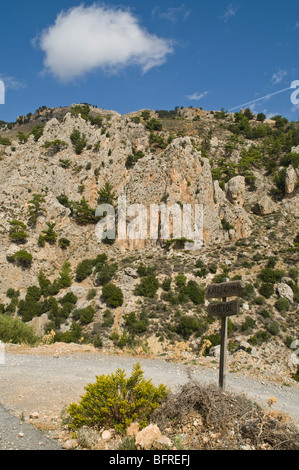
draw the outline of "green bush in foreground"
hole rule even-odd
[[[96,376],[96,383],[85,386],[86,394],[81,399],[79,404],[74,403],[69,405],[67,410],[71,418],[69,426],[72,429],[77,429],[83,426],[100,428],[104,426],[114,428],[118,431],[124,431],[134,421],[138,421],[141,427],[148,426],[148,420],[152,412],[167,398],[168,392],[165,385],[161,384],[157,387],[152,384],[150,380],[145,380],[139,362],[133,368],[131,376],[127,379],[124,370],[119,369],[115,372],[107,375]]]
[[[27,325],[17,318],[13,318],[9,316],[1,315],[0,313],[0,340],[5,343],[11,342],[14,344],[20,344],[24,343],[33,346],[37,344],[39,340],[35,334],[33,328]]]

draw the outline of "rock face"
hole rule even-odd
[[[235,177],[229,180],[229,181],[226,185],[226,196],[229,201],[233,204],[239,207],[243,207],[245,200],[245,195],[246,191],[245,184],[245,177],[239,175]]]
[[[191,232],[181,231],[181,237],[176,237],[170,224],[169,237],[180,238],[193,233],[196,205],[203,208],[202,235],[205,245],[248,237],[251,230],[250,216],[243,207],[245,196],[244,178],[240,176],[230,179],[224,192],[217,182],[213,181],[210,163],[194,145],[193,139],[186,137],[175,138],[163,151],[152,148],[149,141],[150,135],[143,124],[133,121],[130,115],[122,116],[115,112],[109,113],[98,110],[103,120],[103,126],[98,128],[78,115],[68,113],[60,120],[53,118],[45,124],[42,136],[36,142],[31,134],[26,143],[21,144],[16,140],[12,142],[13,146],[5,148],[5,158],[1,161],[0,224],[2,239],[0,250],[0,276],[2,280],[1,291],[5,292],[12,285],[28,286],[33,284],[41,268],[49,275],[62,264],[64,257],[64,251],[48,244],[43,247],[38,246],[38,237],[47,227],[48,222],[54,223],[59,237],[71,241],[68,253],[73,264],[86,257],[86,252],[97,252],[101,247],[92,224],[80,225],[74,222],[70,209],[57,200],[62,194],[70,201],[78,202],[84,198],[92,209],[97,207],[98,192],[107,181],[111,184],[117,196],[125,195],[127,207],[137,203],[146,207],[148,216],[147,225],[149,236],[150,206],[154,204],[189,204],[192,210]],[[7,266],[6,256],[21,249],[9,239],[10,220],[17,219],[27,224],[29,205],[35,193],[44,196],[43,211],[38,215],[36,227],[30,231],[27,242],[23,247],[32,254],[34,262],[29,274],[13,265]],[[135,249],[164,243],[164,239],[158,231],[156,239],[145,238],[133,239],[117,239],[114,246],[123,249]],[[86,145],[81,154],[76,154],[70,136],[75,128],[86,138]],[[139,151],[142,156],[131,168],[126,166],[127,157]],[[64,143],[57,152],[50,152],[44,145],[58,140]],[[222,228],[222,218],[229,222],[229,230]]]
[[[297,173],[293,167],[291,166],[290,165],[287,169],[286,173],[285,188],[285,192],[287,196],[289,196],[293,194],[297,183],[298,177]]]

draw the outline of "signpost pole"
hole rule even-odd
[[[219,385],[223,392],[224,390],[225,392],[226,382],[226,373],[227,351],[227,328],[228,320],[226,315],[221,318],[221,338],[220,353],[219,376]],[[227,301],[227,297],[223,297],[221,302],[226,303]],[[226,278],[225,277],[224,282],[228,282],[229,280],[230,279]]]
[[[222,298],[222,302],[212,303],[207,306],[207,310],[210,315],[221,317],[221,336],[219,370],[219,387],[225,392],[226,380],[227,344],[227,338],[228,316],[237,315],[239,312],[239,300],[227,301],[228,297],[235,296],[240,296],[244,288],[242,281],[233,281],[229,282],[229,278],[225,278],[223,283],[210,284],[206,291],[206,298]]]
[[[221,335],[220,354],[219,375],[219,385],[222,390],[225,391],[226,381],[226,373],[227,351],[227,322],[228,324],[227,316],[223,316],[221,319]],[[227,301],[227,298],[223,298],[222,301],[225,302]]]

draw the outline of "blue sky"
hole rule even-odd
[[[0,120],[15,121],[16,117],[31,112],[44,105],[49,107],[66,106],[73,103],[86,102],[105,109],[115,110],[123,114],[145,108],[170,110],[178,106],[199,106],[206,110],[218,110],[222,108],[234,111],[248,106],[255,112],[263,112],[268,116],[279,114],[296,121],[299,116],[299,105],[291,102],[291,83],[299,79],[299,5],[297,0],[250,0],[212,0],[208,1],[196,0],[126,0],[98,2],[78,2],[74,0],[2,0],[0,6],[1,27],[0,32],[0,80],[5,84],[5,103],[0,105]]]

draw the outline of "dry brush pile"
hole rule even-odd
[[[275,402],[275,398],[270,398],[268,402],[268,408],[264,409],[253,403],[243,396],[224,393],[217,387],[212,385],[205,387],[192,380],[180,388],[179,392],[170,396],[154,413],[153,420],[168,437],[180,437],[182,445],[186,448],[198,450],[202,449],[209,450],[236,450],[240,449],[249,450],[299,450],[299,433],[295,424],[291,422],[289,416],[277,411],[271,410],[271,405]]]

